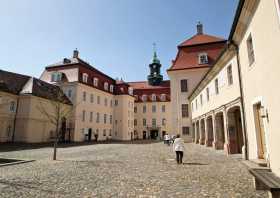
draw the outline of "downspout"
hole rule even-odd
[[[245,151],[245,160],[247,160],[249,159],[248,154],[248,136],[247,131],[246,116],[245,112],[244,97],[243,85],[241,75],[241,67],[240,63],[239,48],[237,44],[233,41],[231,41],[231,42],[235,48],[237,56],[238,75],[239,79],[239,86],[241,99],[241,103],[243,118],[242,120],[243,124],[244,135]]]
[[[14,118],[13,123],[13,129],[12,138],[12,142],[14,142],[15,137],[16,123],[17,116],[18,112],[19,100],[20,96],[18,96],[16,104],[16,109]]]

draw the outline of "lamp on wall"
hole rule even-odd
[[[269,118],[267,108],[266,110],[264,106],[261,106],[260,113],[262,118],[267,118],[267,121],[269,121]]]

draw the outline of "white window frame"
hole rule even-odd
[[[62,73],[60,72],[56,72],[58,71],[54,72],[51,74],[51,82],[58,82],[62,80]]]
[[[98,80],[99,82],[98,78],[94,78],[93,81],[93,85],[96,87],[98,87]]]
[[[156,100],[156,94],[152,94],[152,101],[155,102]]]
[[[109,86],[108,82],[105,82],[104,85],[104,90],[108,91],[109,87]]]
[[[133,95],[133,88],[131,87],[129,87],[128,90],[129,95]]]
[[[82,76],[82,81],[85,83],[89,82],[88,81],[88,74],[87,73],[83,73]]]
[[[145,95],[142,95],[142,101],[145,102],[147,101],[147,95],[143,94]]]
[[[199,53],[198,58],[198,63],[201,64],[208,64],[208,54],[204,52],[205,53]],[[205,62],[202,62],[201,58],[204,57],[205,57]]]
[[[110,92],[113,93],[114,89],[114,85],[110,85]]]
[[[166,101],[166,94],[161,94],[160,98],[162,102],[163,101]]]

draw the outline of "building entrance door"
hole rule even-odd
[[[143,139],[146,139],[147,137],[146,131],[143,131]]]
[[[150,134],[151,132],[151,139],[152,139],[156,140],[158,137],[158,130],[151,130]]]
[[[91,141],[92,137],[92,131],[91,127],[88,131],[88,141]]]
[[[256,129],[257,137],[258,152],[258,156],[260,159],[264,159],[265,158],[266,150],[265,133],[264,129],[263,118],[261,116],[261,104],[256,104],[254,108],[255,120]]]

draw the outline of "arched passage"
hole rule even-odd
[[[206,123],[207,127],[205,128],[207,128],[206,135],[206,146],[212,146],[213,144],[214,139],[213,130],[213,120],[212,116],[210,116],[206,118]]]
[[[200,121],[200,138],[199,143],[202,145],[206,144],[205,143],[205,121],[206,120],[202,119]]]
[[[229,137],[228,138],[229,146],[228,146],[230,155],[231,154],[238,153],[242,153],[242,148],[244,144],[243,137],[243,132],[241,118],[241,113],[239,105],[234,107],[230,108],[227,113],[228,124],[227,128]]]
[[[215,131],[216,139],[214,143],[214,147],[217,149],[224,149],[225,138],[224,123],[224,117],[223,112],[220,112],[215,115]]]

